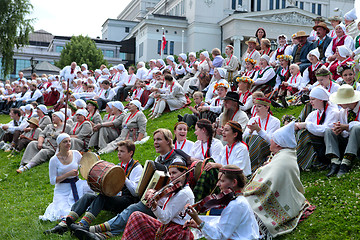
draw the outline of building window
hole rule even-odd
[[[164,55],[167,55],[168,53],[168,47],[169,43],[168,45],[169,41],[167,41],[165,47],[164,51],[163,52]]]
[[[174,53],[174,41],[171,41],[170,44],[170,55],[173,55]]]
[[[304,9],[304,2],[300,2],[300,9]]]
[[[125,33],[129,33],[130,32],[130,28],[129,27],[125,27]]]
[[[158,51],[157,52],[160,56],[161,52],[161,45],[162,41],[160,40],[158,40]]]
[[[63,50],[64,47],[62,46],[56,46],[55,51],[59,53]]]
[[[143,43],[140,43],[139,46],[139,57],[140,59],[143,55]]]
[[[15,66],[14,72],[17,73],[22,70],[31,66],[30,60],[18,59],[14,60],[16,61]]]
[[[235,10],[236,8],[236,0],[232,0],[231,3],[231,9]]]
[[[280,0],[276,0],[276,9],[279,9],[280,7]]]
[[[321,16],[321,11],[322,5],[320,4],[318,4],[318,13],[317,14]]]
[[[298,1],[296,1],[295,4],[295,6],[299,7],[298,6]]]
[[[238,0],[238,5],[242,6],[242,0]]]
[[[273,10],[274,8],[274,0],[270,0],[269,2],[270,6],[269,4],[269,10]]]
[[[162,42],[162,40],[158,40],[158,51],[157,51],[159,55],[161,54]],[[165,50],[164,48],[163,54],[167,54],[168,50],[168,40],[165,46]]]
[[[286,0],[282,0],[282,8],[286,8]]]
[[[314,3],[312,3],[312,13],[316,14],[315,13],[316,7],[316,4]]]
[[[103,52],[105,57],[114,58],[114,51],[112,50],[106,50]]]
[[[257,0],[257,11],[261,11],[261,0]]]

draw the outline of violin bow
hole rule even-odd
[[[65,99],[65,118],[63,127],[63,131],[62,132],[64,133],[66,129],[67,117],[67,108],[68,104],[69,92],[69,77],[67,80],[66,94]]]

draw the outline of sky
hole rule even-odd
[[[66,36],[79,35],[87,35],[92,38],[101,37],[101,31],[103,23],[109,18],[116,19],[118,16],[131,0],[103,0],[99,1],[89,0],[54,0],[51,1],[47,0],[29,0],[33,6],[33,10],[29,18],[35,18],[33,25],[35,30],[39,30],[42,29],[54,35]]]

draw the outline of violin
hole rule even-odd
[[[177,184],[169,184],[164,187],[158,191],[154,193],[154,194],[151,198],[147,200],[146,205],[149,207],[151,207],[154,202],[157,201],[168,194],[170,194],[174,192],[180,188],[181,186],[182,188],[182,183],[180,182],[175,183]]]
[[[213,194],[209,195],[200,201],[191,206],[199,213],[204,213],[211,209],[212,208],[223,208],[227,206],[232,200],[236,199],[236,195],[234,191],[232,189],[228,189],[218,194]],[[189,211],[189,208],[186,210]]]

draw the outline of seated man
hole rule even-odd
[[[99,108],[100,111],[104,109],[106,107],[106,103],[112,100],[116,94],[114,90],[110,88],[110,83],[108,80],[104,80],[101,85],[102,87],[99,91],[97,96],[96,96],[93,98],[97,101]]]
[[[108,221],[102,224],[97,225],[89,227],[89,232],[85,227],[81,231],[81,235],[82,239],[104,239],[109,238],[113,236],[120,235],[124,230],[128,220],[130,216],[133,212],[138,211],[142,212],[150,216],[155,218],[154,214],[149,207],[145,206],[141,201],[131,205],[124,210],[116,216]],[[187,154],[184,154],[181,150],[177,150],[173,149],[172,134],[170,130],[166,129],[158,129],[153,133],[155,151],[161,154],[154,161],[163,165],[167,168],[174,162],[181,162],[188,166],[187,162],[189,162],[182,156]]]
[[[343,108],[340,110],[339,117],[340,121],[334,123],[334,127],[326,129],[324,138],[326,147],[326,156],[331,159],[331,168],[327,176],[329,177],[335,174],[339,177],[349,172],[357,157],[360,144],[360,124],[359,120],[360,102],[360,92],[354,90],[352,86],[345,84],[338,89],[338,91],[330,95],[330,100],[332,103],[337,104]]]
[[[299,31],[298,33],[297,31],[295,38],[298,42],[298,44],[294,46],[293,52],[292,53],[293,59],[293,63],[299,65],[301,73],[308,67],[311,65],[308,59],[307,60],[307,55],[314,47],[311,43],[307,41],[307,39],[308,35],[303,31]]]
[[[126,140],[118,143],[118,156],[120,163],[119,164],[125,171],[126,178],[124,188],[116,196],[110,197],[100,194],[86,194],[82,197],[72,206],[71,211],[66,218],[66,222],[63,220],[53,228],[44,232],[46,234],[55,233],[62,234],[67,231],[68,227],[73,230],[77,229],[81,226],[88,229],[91,223],[102,210],[108,210],[117,213],[121,212],[130,205],[137,202],[139,200],[135,192],[142,173],[142,168],[141,164],[133,159],[133,156],[135,152],[135,145],[132,141]],[[85,212],[85,214],[78,224],[73,223]]]
[[[296,143],[294,129],[294,122],[292,122],[274,132],[271,140],[270,151],[274,154],[272,158],[255,172],[250,182],[245,187],[243,193],[257,217],[259,223],[261,235],[273,238],[291,231],[296,227],[302,214],[309,206],[304,195],[304,189],[300,179],[300,171],[297,163],[296,150]]]

